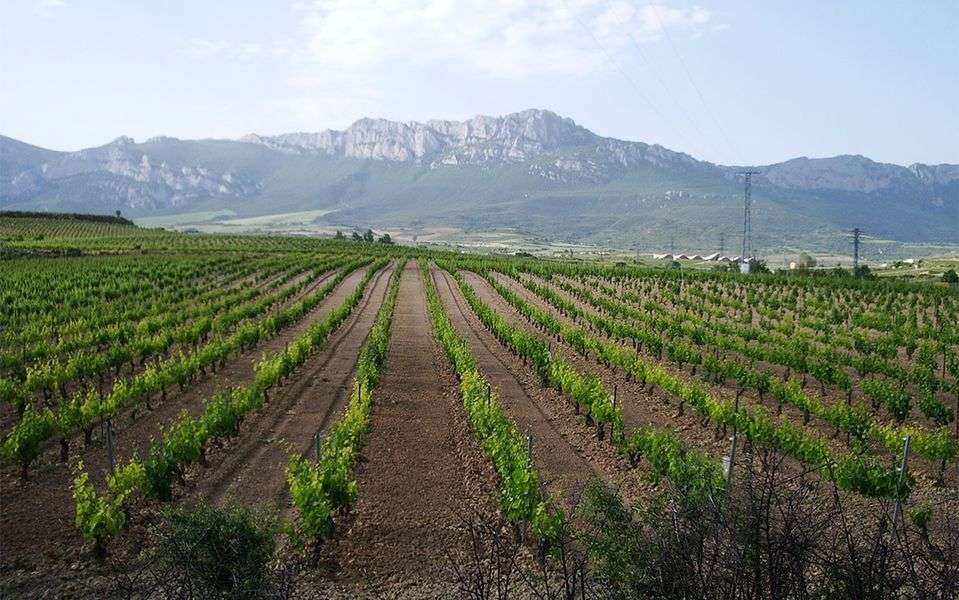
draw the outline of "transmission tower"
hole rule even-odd
[[[737,173],[744,176],[744,222],[741,261],[745,264],[752,254],[751,242],[751,177],[755,174],[759,174],[760,171],[746,170]]]
[[[857,277],[859,274],[859,254],[860,238],[861,230],[858,228],[854,228],[853,233],[853,274]]]
[[[724,253],[725,249],[725,233],[721,231],[719,241],[719,252],[721,256]]]

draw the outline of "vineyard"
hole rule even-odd
[[[956,598],[959,588],[959,293],[945,286],[792,275],[671,270],[623,264],[472,255],[382,243],[311,238],[190,234],[138,228],[121,220],[2,214],[0,222],[0,595],[16,597],[235,597],[838,598]]]

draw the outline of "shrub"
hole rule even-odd
[[[171,578],[189,582],[194,597],[258,598],[270,587],[271,566],[277,547],[277,536],[280,531],[279,521],[273,516],[239,507],[217,508],[207,504],[200,504],[195,507],[181,507],[168,509],[164,514],[163,521],[156,531],[158,542],[153,560],[158,568],[170,574]]]

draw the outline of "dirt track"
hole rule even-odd
[[[396,304],[387,363],[375,393],[369,435],[355,471],[360,490],[353,512],[324,551],[330,574],[345,590],[357,586],[378,589],[397,583],[442,578],[448,550],[455,554],[463,544],[459,515],[469,507],[488,513],[495,507],[495,484],[491,468],[471,435],[454,376],[441,349],[432,334],[423,287],[416,263],[410,262],[403,273]]]
[[[641,485],[635,472],[630,472],[625,462],[619,459],[609,444],[598,441],[573,413],[566,400],[553,390],[542,388],[532,370],[500,344],[475,316],[452,277],[444,271],[435,268],[433,273],[440,296],[454,326],[469,344],[480,370],[498,393],[508,415],[522,432],[532,434],[534,462],[545,480],[547,491],[560,501],[566,511],[573,510],[586,483],[595,478],[632,490]]]
[[[57,569],[76,560],[82,553],[82,541],[73,523],[74,511],[71,487],[72,476],[64,464],[49,464],[36,471],[25,485],[5,476],[0,504],[0,539],[2,543],[0,579],[45,580],[48,569]],[[203,410],[205,400],[220,388],[252,381],[254,363],[265,353],[279,349],[307,329],[311,322],[330,312],[351,293],[362,278],[365,270],[361,269],[351,274],[316,307],[294,324],[253,349],[229,360],[224,367],[195,382],[182,393],[169,393],[167,401],[155,405],[153,411],[142,413],[135,422],[116,428],[115,446],[118,463],[129,458],[135,450],[144,457],[151,442],[170,421],[183,411],[196,415]],[[102,447],[92,446],[78,451],[86,468],[97,481],[102,481],[107,468],[106,452]]]
[[[227,501],[235,501],[248,506],[258,505],[283,510],[289,508],[286,478],[286,468],[291,454],[307,452],[316,431],[325,432],[343,410],[348,400],[359,351],[365,342],[386,293],[392,268],[379,271],[368,287],[363,299],[350,316],[331,336],[324,347],[312,356],[294,373],[292,382],[286,383],[261,411],[246,422],[237,441],[212,456],[211,468],[194,468],[193,478],[198,484],[193,494],[221,504]]]
[[[677,416],[678,410],[676,402],[659,389],[644,389],[639,382],[627,380],[622,370],[615,366],[608,367],[579,354],[562,342],[552,340],[553,347],[580,371],[592,373],[600,377],[608,388],[616,386],[625,424],[630,428],[641,426],[652,426],[676,431],[691,445],[718,457],[727,450],[728,443],[724,437],[717,441],[711,430],[700,427],[698,415],[688,406],[683,417]],[[515,326],[536,333],[526,318],[504,300],[485,279],[473,273],[465,273],[465,277],[484,301]],[[560,320],[571,324],[570,320],[510,278],[496,274],[496,279],[529,302]]]

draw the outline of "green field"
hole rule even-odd
[[[186,588],[203,597],[377,597],[486,597],[490,564],[502,565],[494,578],[519,598],[739,597],[744,577],[759,597],[777,597],[784,577],[799,598],[845,597],[868,577],[896,597],[948,598],[959,594],[959,420],[959,291],[938,279],[956,258],[892,265],[858,276],[831,267],[744,275],[701,262],[636,261],[635,254],[535,239],[509,229],[478,233],[422,228],[410,245],[263,232],[310,227],[322,210],[250,218],[220,213],[190,214],[230,233],[144,228],[122,220],[6,214],[0,218],[0,472],[4,491],[0,527],[0,596],[180,597]],[[890,554],[876,573],[860,559],[882,544]]]

